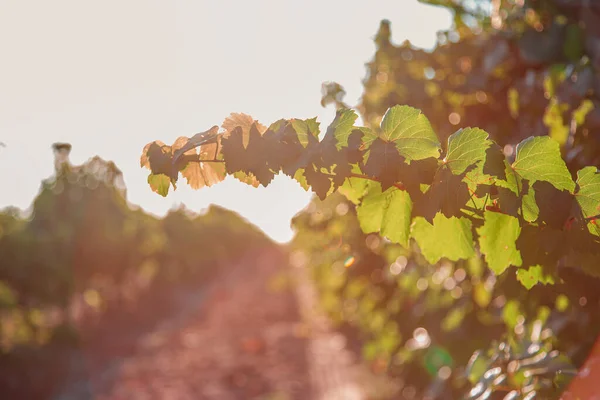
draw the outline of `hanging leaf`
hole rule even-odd
[[[433,220],[433,224],[431,224],[421,217],[415,218],[411,229],[411,235],[416,241],[424,256],[429,263],[433,264],[437,262],[442,258],[446,258],[452,261],[469,258],[474,254],[474,250],[471,229],[471,222],[466,218],[447,217],[440,213],[438,213]]]
[[[336,112],[336,116],[327,129],[325,136],[322,141],[326,142],[330,140],[335,143],[338,150],[348,146],[348,138],[354,129],[354,123],[358,117],[354,110],[348,109],[341,109]]]
[[[410,230],[412,203],[409,194],[405,191],[392,187],[383,192],[380,184],[375,183],[369,187],[369,191],[357,208],[357,216],[362,230],[366,233],[378,232],[382,236],[388,238],[391,242],[400,244],[407,248],[410,234]]]
[[[451,135],[448,140],[448,149],[447,154],[443,161],[448,167],[453,174],[458,175],[462,174],[470,167],[479,163],[485,162],[487,149],[491,146],[492,142],[488,138],[489,135],[484,131],[478,128],[468,128],[462,129]]]
[[[516,241],[519,236],[521,229],[518,219],[512,216],[490,211],[485,211],[484,216],[484,225],[476,229],[479,236],[479,243],[481,251],[485,256],[486,261],[495,274],[499,275],[507,269],[510,265],[519,266],[522,264],[521,256],[519,251],[516,247]]]
[[[600,171],[594,167],[586,167],[577,172],[577,189],[575,193],[575,198],[580,208],[584,218],[588,219],[587,226],[590,232],[596,236],[600,236],[600,206]]]
[[[521,177],[530,181],[531,186],[536,181],[544,181],[548,182],[558,189],[572,191],[576,188],[564,161],[561,157],[559,143],[548,137],[529,137],[517,145],[516,152],[516,158],[512,165],[513,170]]]
[[[528,289],[530,289],[534,286],[539,283],[546,284],[555,284],[554,277],[545,273],[543,267],[540,265],[535,265],[528,268],[522,268],[518,269],[516,274],[517,278],[522,285]]]
[[[427,118],[417,109],[407,106],[394,106],[386,112],[381,123],[381,134],[376,136],[375,134],[369,135],[365,135],[365,144],[368,148],[372,142],[378,137],[384,141],[394,143],[400,155],[410,161],[415,160],[419,160],[431,157],[439,157],[441,146],[438,139]]]
[[[217,137],[215,141],[211,143],[205,143],[196,148],[192,147],[182,154],[180,150],[189,145],[188,144],[187,138],[181,137],[174,143],[172,148],[173,154],[179,154],[179,158],[173,161],[178,169],[181,168],[180,172],[192,189],[199,189],[203,187],[209,187],[216,183],[223,181],[226,175],[224,163],[220,158],[219,147],[220,137]]]
[[[148,177],[148,182],[152,190],[165,198],[167,196],[171,183],[171,181],[169,177],[163,174],[150,174]]]

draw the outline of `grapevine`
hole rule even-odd
[[[558,142],[547,136],[529,137],[517,145],[514,158],[508,158],[486,132],[477,128],[463,128],[449,136],[444,149],[426,116],[416,109],[405,105],[397,105],[387,110],[378,128],[356,126],[357,112],[347,108],[340,109],[322,137],[316,119],[282,119],[266,127],[244,114],[233,114],[224,121],[220,132],[217,126],[189,138],[179,137],[171,147],[156,140],[143,149],[141,165],[152,170],[147,180],[154,191],[166,197],[171,185],[176,188],[179,172],[193,189],[210,186],[230,175],[247,184],[267,186],[278,173],[293,177],[306,190],[311,189],[321,200],[338,191],[356,204],[359,223],[365,233],[377,232],[391,241],[406,246],[414,239],[427,261],[433,264],[444,258],[453,261],[468,259],[479,251],[495,274],[500,274],[512,266],[523,285],[529,288],[539,282],[552,283],[556,281],[558,268],[576,267],[594,276],[600,276],[596,260],[600,250],[600,227],[596,224],[600,213],[600,175],[595,167],[581,168],[573,179],[562,157]]]

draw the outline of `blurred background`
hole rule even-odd
[[[404,103],[423,110],[443,142],[460,127],[475,126],[485,129],[511,158],[516,144],[527,136],[549,135],[558,141],[570,171],[600,164],[599,105],[600,5],[584,0],[451,0],[256,2],[141,1],[86,3],[66,0],[50,1],[4,1],[0,18],[0,46],[4,53],[0,87],[0,169],[3,173],[0,224],[0,397],[10,399],[542,399],[558,398],[592,350],[600,325],[598,278],[572,270],[560,270],[561,281],[526,290],[510,271],[496,277],[481,258],[429,265],[416,248],[405,249],[359,229],[353,202],[340,194],[321,202],[281,175],[267,188],[254,189],[231,180],[196,192],[182,185],[165,199],[152,193],[138,159],[144,145],[155,138],[169,143],[219,123],[232,112],[244,112],[267,124],[280,118],[318,116],[323,129],[341,106],[357,107],[363,125],[377,125],[388,107]]]

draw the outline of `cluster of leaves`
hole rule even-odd
[[[513,155],[516,144],[531,135],[538,136],[548,135],[558,142],[567,166],[573,175],[587,165],[600,165],[599,96],[598,78],[600,33],[597,28],[600,15],[599,5],[593,2],[552,0],[542,1],[480,0],[465,2],[453,0],[419,0],[449,9],[454,14],[454,24],[449,30],[438,33],[438,42],[433,51],[423,51],[406,42],[399,45],[392,43],[390,24],[384,20],[375,39],[376,53],[367,66],[368,70],[361,102],[358,107],[366,124],[378,124],[387,109],[399,103],[407,103],[424,111],[440,138],[446,138],[460,126],[478,126],[485,130],[503,149],[507,155]],[[343,108],[343,87],[333,84],[326,87],[324,100]],[[579,288],[577,282],[567,281],[568,287]],[[592,329],[588,331],[590,341],[598,332]]]
[[[214,206],[201,216],[182,209],[174,210],[161,220],[127,203],[121,171],[114,164],[95,157],[82,165],[74,166],[64,162],[59,165],[56,176],[44,181],[28,217],[17,209],[7,209],[0,213],[0,358],[0,391],[15,398],[33,398],[36,389],[43,399],[50,395],[49,387],[41,387],[40,378],[56,389],[64,378],[48,371],[62,371],[58,366],[69,355],[66,350],[77,343],[76,323],[79,328],[84,321],[102,321],[104,316],[129,310],[138,315],[137,304],[148,297],[161,301],[158,296],[171,287],[199,286],[207,282],[219,268],[226,266],[253,249],[272,245],[269,239],[234,213]],[[75,318],[78,309],[96,317],[90,319]]]
[[[215,128],[195,139],[177,140],[175,145],[169,146],[154,142],[145,147],[141,163],[151,169],[149,181],[158,192],[166,195],[170,182],[176,182],[179,167],[192,187],[208,185],[230,173],[245,183],[268,185],[276,174],[281,172],[296,179],[303,187],[310,188],[322,199],[339,190],[359,206],[357,213],[361,226],[366,233],[376,232],[394,242],[407,247],[411,238],[415,240],[427,260],[433,264],[443,258],[453,261],[471,258],[479,248],[493,272],[500,274],[510,266],[520,267],[516,274],[526,287],[555,281],[557,265],[579,267],[597,276],[596,256],[600,251],[600,229],[596,223],[600,210],[600,175],[594,166],[580,169],[574,182],[561,156],[559,144],[549,137],[530,137],[518,144],[514,159],[507,159],[498,145],[490,139],[485,131],[477,128],[460,129],[449,137],[444,154],[440,155],[442,147],[428,120],[419,110],[406,106],[394,106],[387,111],[378,129],[354,126],[357,116],[353,110],[340,109],[321,141],[316,120],[279,120],[267,129],[247,116],[238,114],[226,119],[222,135]],[[209,149],[215,150],[208,158],[203,157]]]
[[[600,31],[596,28],[600,22],[600,8],[595,2],[552,0],[543,1],[482,0],[466,2],[451,0],[420,0],[427,3],[448,8],[454,15],[454,24],[449,30],[438,33],[438,43],[432,52],[414,47],[407,41],[399,45],[392,44],[390,22],[383,21],[375,40],[377,51],[367,66],[367,76],[364,82],[364,91],[359,108],[364,119],[368,125],[379,123],[386,109],[396,104],[406,103],[423,111],[444,140],[459,126],[477,126],[486,130],[497,143],[510,149],[528,136],[549,135],[561,145],[569,168],[574,171],[588,165],[600,165],[600,143],[598,132],[600,125],[600,102],[598,72],[600,65]]]
[[[444,260],[431,265],[413,244],[409,250],[390,242],[375,234],[363,234],[356,213],[357,208],[339,194],[323,201],[315,200],[293,219],[296,235],[292,244],[292,261],[309,267],[320,296],[320,305],[345,334],[351,346],[369,362],[375,371],[388,373],[399,383],[401,398],[455,399],[467,394],[473,389],[480,396],[490,388],[502,397],[513,390],[522,397],[533,391],[545,398],[555,398],[573,375],[556,374],[558,369],[565,372],[583,363],[600,328],[600,320],[597,310],[600,299],[596,290],[598,281],[572,269],[563,270],[560,275],[566,283],[558,283],[554,286],[537,285],[527,292],[512,274],[497,276],[489,270],[477,255],[465,261],[451,262]],[[523,349],[532,349],[531,344],[539,344],[535,371],[529,361],[509,364],[515,360],[532,358]],[[502,354],[492,357],[496,347],[486,350],[494,341],[505,343]],[[480,355],[476,367],[468,366],[474,352]],[[498,378],[496,367],[501,367],[505,378]],[[502,383],[492,387],[494,379],[502,379]]]

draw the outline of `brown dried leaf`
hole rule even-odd
[[[202,145],[199,149],[200,154],[198,159],[197,149],[193,148],[185,152],[182,159],[184,167],[180,171],[183,177],[185,178],[192,189],[199,189],[206,186],[209,187],[216,183],[223,181],[226,175],[224,163],[217,159],[220,154],[219,137],[216,142]],[[173,149],[178,149],[183,143],[185,146],[185,138],[178,138],[174,144]],[[189,159],[185,159],[189,156]]]
[[[180,157],[191,149],[193,149],[204,144],[212,143],[216,142],[219,135],[218,132],[219,127],[215,125],[205,132],[201,132],[196,134],[190,138],[180,137],[177,139],[173,146],[174,151],[173,154],[173,163],[177,162]]]

